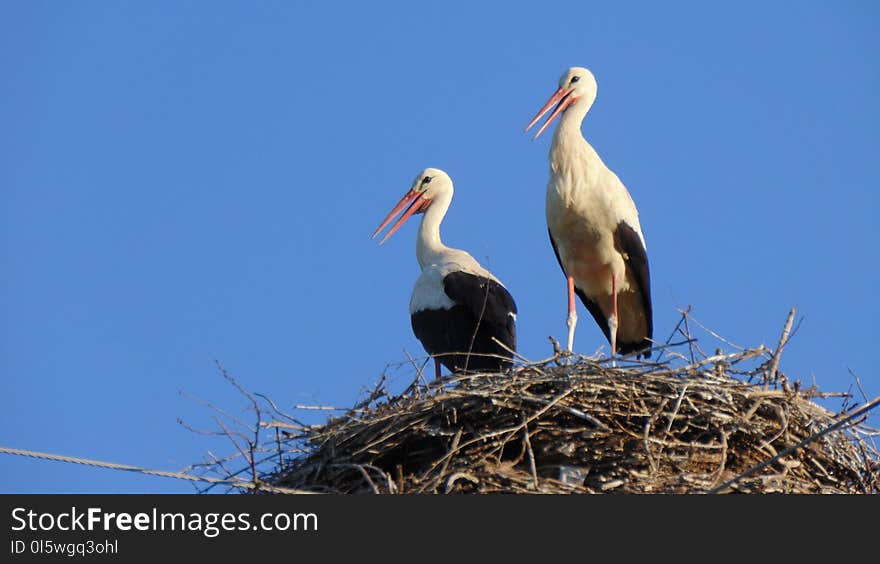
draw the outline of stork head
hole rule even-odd
[[[380,244],[384,242],[395,232],[412,216],[419,213],[424,213],[439,196],[451,195],[453,188],[452,180],[443,170],[432,168],[426,168],[417,175],[410,189],[393,208],[372,235],[373,239],[403,210],[405,210],[401,216],[382,239]]]
[[[556,107],[553,112],[540,128],[533,138],[535,139],[560,115],[573,105],[580,102],[577,106],[582,109],[584,115],[594,101],[597,94],[597,84],[594,76],[588,69],[581,67],[570,67],[560,78],[558,89],[538,112],[526,128],[526,132],[535,125],[540,119],[556,103]]]

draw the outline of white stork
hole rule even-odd
[[[512,365],[511,352],[516,350],[516,305],[509,292],[493,274],[484,268],[467,252],[447,247],[441,242],[440,225],[450,205],[454,190],[451,178],[442,170],[428,167],[416,177],[411,188],[391,211],[372,235],[373,239],[404,209],[403,213],[381,241],[382,244],[415,213],[424,213],[417,237],[416,254],[422,272],[415,285],[410,302],[411,323],[414,333],[435,361],[435,374],[439,379],[441,363],[453,372],[504,371]]]
[[[573,66],[563,74],[556,91],[527,126],[526,132],[556,103],[555,109],[533,138],[537,138],[557,117],[562,116],[554,134],[550,151],[550,175],[546,196],[546,215],[551,242],[558,261],[567,279],[568,295],[568,350],[572,350],[577,317],[574,293],[578,295],[610,342],[612,355],[632,353],[649,357],[653,329],[648,258],[636,207],[628,191],[617,175],[606,166],[597,153],[581,134],[581,124],[597,96],[597,84],[590,70]]]

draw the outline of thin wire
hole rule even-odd
[[[143,474],[196,482],[206,482],[214,484],[222,484],[244,489],[265,491],[273,493],[299,494],[314,493],[306,491],[268,485],[268,484],[250,482],[239,480],[232,480],[216,478],[205,476],[199,476],[178,472],[149,469],[128,465],[69,456],[46,453],[0,446],[0,454],[7,454],[32,458],[117,470],[133,472]]]

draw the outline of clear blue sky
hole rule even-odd
[[[639,207],[651,261],[657,337],[665,337],[678,319],[677,309],[693,305],[695,318],[737,343],[774,345],[789,307],[796,306],[805,320],[782,360],[787,374],[833,391],[851,387],[850,367],[860,374],[869,395],[877,395],[877,234],[880,73],[880,9],[875,2],[737,2],[722,6],[700,2],[578,2],[431,3],[5,2],[0,7],[0,328],[0,445],[170,469],[201,460],[207,450],[230,453],[228,443],[192,434],[177,425],[178,416],[199,427],[212,427],[209,410],[178,394],[182,389],[237,413],[246,404],[218,375],[212,361],[219,360],[249,389],[269,395],[285,408],[297,403],[349,405],[392,363],[424,353],[409,329],[408,300],[418,269],[414,253],[415,225],[408,225],[381,248],[368,237],[420,169],[431,165],[448,170],[458,189],[442,233],[447,243],[468,250],[504,281],[519,303],[520,349],[529,358],[548,356],[547,336],[565,337],[565,285],[547,240],[543,209],[550,135],[532,143],[521,131],[569,65],[588,66],[598,78],[599,96],[585,123],[584,134],[629,188]],[[191,492],[188,484],[0,455],[0,492]],[[584,310],[575,349],[589,354],[605,342]]]

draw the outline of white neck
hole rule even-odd
[[[582,122],[596,97],[584,97],[572,104],[562,115],[554,133],[550,151],[550,167],[552,176],[555,180],[548,185],[548,194],[552,191],[565,202],[576,198],[575,192],[580,192],[591,189],[599,181],[604,165],[596,152],[583,136],[581,132]]]
[[[452,190],[439,193],[425,212],[418,231],[416,250],[417,258],[421,268],[425,268],[426,265],[438,262],[440,256],[445,254],[450,250],[442,242],[440,234],[440,226],[451,203],[452,197]]]
[[[581,132],[581,127],[583,120],[591,107],[595,97],[582,97],[568,107],[560,118],[560,121],[554,133],[553,145],[562,144],[569,144],[573,138],[579,138],[583,139]]]

